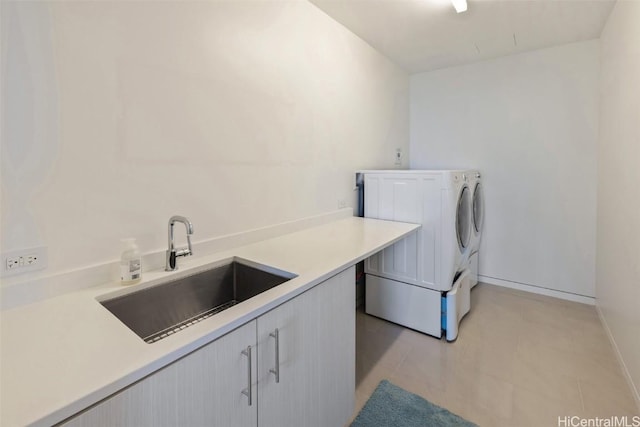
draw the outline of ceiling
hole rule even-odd
[[[433,70],[568,43],[598,38],[616,0],[468,0],[468,12],[456,14],[450,0],[309,0],[322,10],[349,29],[410,73]]]

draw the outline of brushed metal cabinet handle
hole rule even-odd
[[[280,377],[280,373],[279,350],[279,330],[277,327],[273,332],[268,335],[275,339],[275,368],[270,369],[269,372],[274,374],[275,376],[276,383],[279,383]]]
[[[253,347],[249,346],[240,353],[247,357],[247,371],[248,375],[247,384],[247,388],[243,389],[241,393],[247,396],[248,400],[248,405],[251,406],[252,404],[252,348]]]

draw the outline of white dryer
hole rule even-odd
[[[470,245],[469,270],[471,274],[470,279],[471,287],[475,286],[478,282],[478,274],[479,252],[482,234],[484,219],[484,199],[482,181],[480,172],[476,170],[467,171],[469,176],[469,184],[472,191],[471,217],[472,229],[472,235]]]
[[[438,337],[447,329],[447,340],[453,340],[457,335],[457,322],[469,309],[469,274],[462,274],[468,268],[471,251],[472,227],[471,219],[472,193],[468,180],[469,174],[465,171],[445,170],[401,170],[379,171],[360,171],[364,178],[364,216],[373,218],[418,223],[423,226],[417,232],[367,259],[365,263],[366,281],[366,312]]]

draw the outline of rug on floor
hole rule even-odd
[[[457,415],[395,385],[386,380],[382,380],[351,425],[351,427],[468,427],[477,427],[477,425],[466,420]]]

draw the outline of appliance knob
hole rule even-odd
[[[480,173],[476,173],[476,178],[479,178],[477,179],[481,178],[481,174]]]
[[[463,181],[466,182],[467,181],[467,177],[466,174],[463,174],[462,177],[463,177]]]

